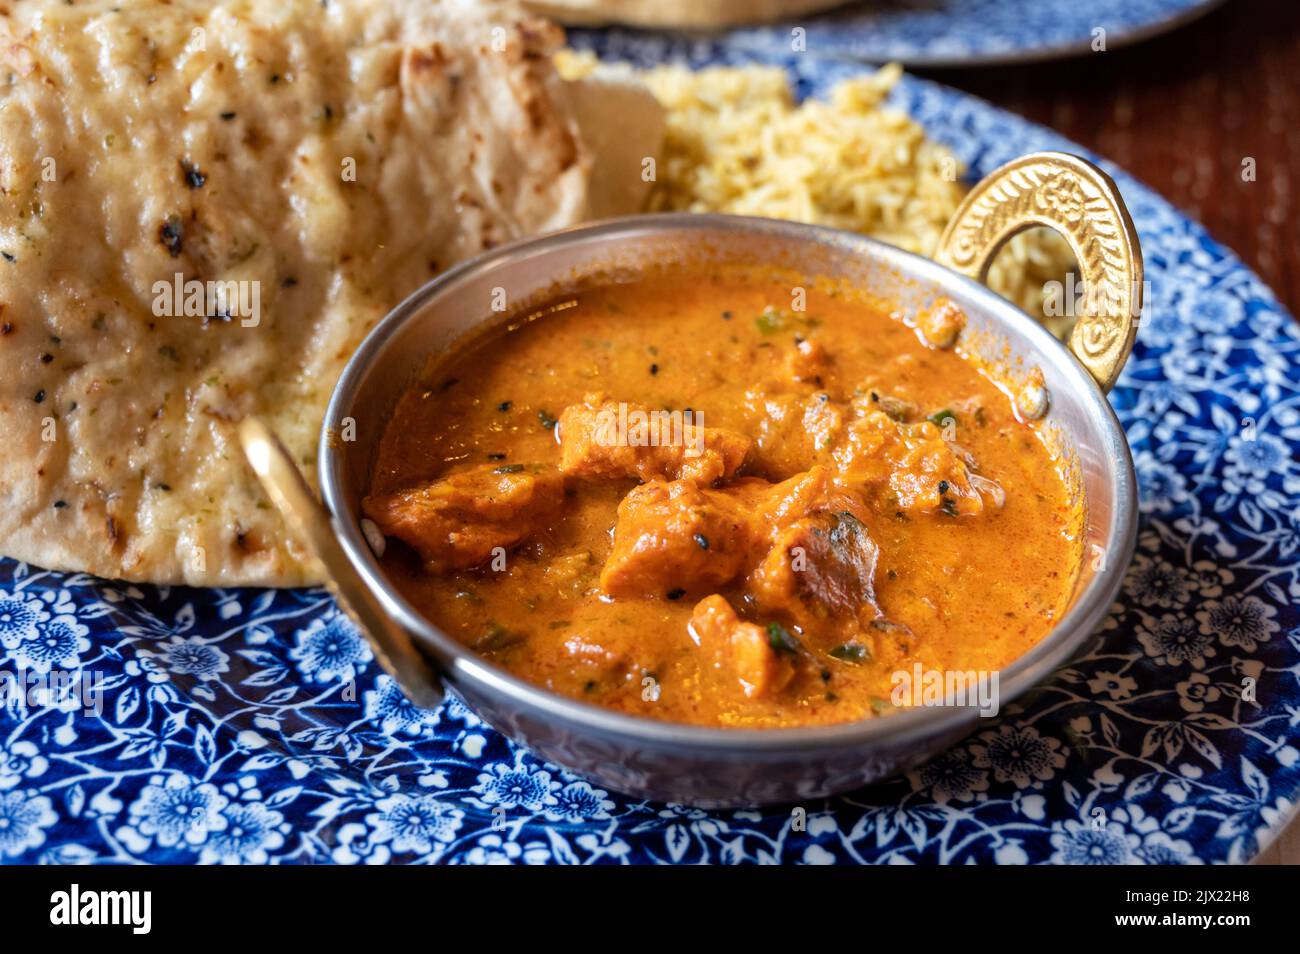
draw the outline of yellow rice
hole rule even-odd
[[[711,68],[695,71],[674,65],[645,70],[642,78],[667,110],[666,141],[648,206],[652,210],[715,211],[790,219],[856,231],[923,255],[932,256],[943,228],[964,196],[963,167],[948,148],[927,138],[922,127],[903,112],[883,104],[902,71],[895,65],[838,84],[826,100],[809,99],[796,106],[784,70],[775,67]],[[1044,282],[1062,279],[1073,263],[1067,245],[1051,232],[1036,230],[1013,239],[995,261],[988,280],[994,289],[1041,318]],[[581,75],[595,66],[590,56],[563,54],[559,68],[568,77]],[[1059,333],[1065,330],[1057,318],[1047,322]]]

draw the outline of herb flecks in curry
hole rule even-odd
[[[707,725],[769,727],[838,722],[887,712],[893,673],[912,669],[995,670],[1005,666],[1044,637],[1068,604],[1080,556],[1080,509],[1036,426],[1019,420],[1005,392],[961,349],[961,310],[944,302],[906,323],[845,286],[808,286],[805,310],[786,310],[797,277],[733,268],[654,274],[630,283],[590,287],[452,351],[402,400],[385,436],[365,512],[392,539],[382,560],[402,591],[452,636],[519,676],[566,695],[631,713]]]

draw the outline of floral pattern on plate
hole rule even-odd
[[[1197,863],[1248,860],[1294,813],[1300,774],[1300,341],[1294,321],[1253,274],[1195,224],[1120,171],[1111,167],[1141,233],[1152,294],[1135,352],[1111,397],[1132,444],[1141,490],[1141,538],[1119,602],[1083,654],[974,735],[908,775],[840,798],[766,810],[714,812],[626,799],[550,766],[514,746],[453,699],[434,712],[413,707],[376,667],[364,642],[321,590],[203,590],[125,585],[0,561],[0,673],[23,671],[32,699],[10,691],[0,717],[0,860],[9,862],[636,863]],[[1055,135],[953,90],[907,78],[894,99],[980,174],[1025,151],[1048,148],[1082,151]],[[801,93],[820,93],[860,68],[799,58],[787,63]],[[80,711],[98,695],[98,714]],[[59,684],[67,671],[86,681]]]

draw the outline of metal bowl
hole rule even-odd
[[[311,543],[332,582],[375,643],[377,657],[418,702],[434,702],[441,681],[493,726],[552,762],[623,793],[707,807],[738,806],[809,799],[844,791],[908,769],[972,731],[980,714],[970,707],[909,708],[883,717],[820,727],[762,730],[705,728],[627,715],[551,693],[480,658],[420,613],[389,581],[360,529],[360,501],[368,489],[378,446],[398,400],[437,354],[493,315],[486,305],[501,288],[509,301],[526,301],[592,275],[624,274],[674,261],[760,262],[851,281],[908,309],[944,295],[962,306],[969,320],[961,344],[1000,366],[1011,383],[1040,374],[1050,400],[1045,423],[1070,459],[1086,512],[1082,562],[1071,606],[1045,639],[999,674],[1002,705],[1044,680],[1078,650],[1107,613],[1132,554],[1136,533],[1135,478],[1128,445],[1104,393],[1129,352],[1140,299],[1141,261],[1133,228],[1110,179],[1082,160],[1058,154],[1036,154],[1004,168],[976,186],[945,234],[937,263],[855,234],[784,221],[717,215],[647,215],[598,223],[504,246],[448,271],[405,300],[371,333],[346,367],[329,404],[320,445],[319,474],[327,515],[318,511],[291,465],[275,456],[274,438],[253,422],[245,427],[245,447],[276,501]],[[976,281],[1006,237],[1036,222],[1057,227],[1073,246],[1085,280],[1131,283],[1101,310],[1081,318],[1068,350],[1029,316]]]

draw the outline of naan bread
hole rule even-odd
[[[667,112],[636,72],[624,64],[596,64],[591,69],[584,68],[565,87],[586,145],[592,156],[591,179],[587,211],[590,219],[601,219],[642,211],[647,201],[662,152],[667,123]],[[573,75],[560,63],[561,75],[568,79]]]
[[[246,467],[235,438],[235,424],[249,413],[265,417],[314,479],[315,445],[325,403],[347,357],[384,312],[438,271],[499,242],[577,222],[584,217],[591,159],[550,56],[563,38],[558,28],[497,3],[468,0],[130,0],[24,0],[0,13],[0,55],[10,79],[0,93],[0,550],[23,561],[129,580],[213,585],[306,583],[312,576]],[[199,315],[173,317],[167,287],[188,280],[244,283],[245,301],[194,298]]]
[[[708,29],[761,23],[818,12],[846,4],[846,0],[525,0],[526,7],[567,24],[577,25],[624,24],[642,27],[680,29]]]

